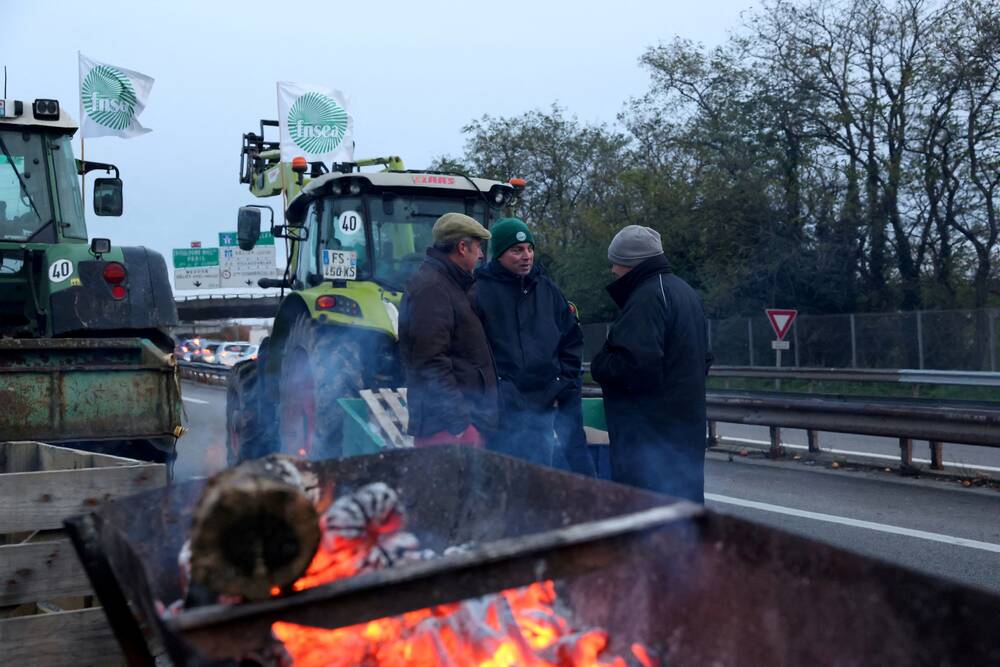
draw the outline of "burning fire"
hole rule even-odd
[[[548,580],[477,599],[437,606],[344,628],[326,629],[279,622],[272,625],[274,636],[281,641],[296,667],[345,667],[361,665],[378,667],[475,665],[481,667],[625,667],[630,664],[651,667],[658,664],[641,644],[632,644],[630,661],[618,656],[603,656],[609,637],[602,629],[574,629],[568,619],[556,611],[557,599],[554,583]],[[305,575],[292,586],[297,591],[357,574],[373,564],[372,553],[381,550],[383,557],[402,542],[407,550],[402,559],[419,557],[413,536],[399,531],[403,524],[397,509],[391,508],[380,513],[382,521],[371,521],[374,512],[365,511],[368,522],[364,529],[331,530],[331,524],[344,520],[326,518],[324,540]]]

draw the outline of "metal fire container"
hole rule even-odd
[[[644,643],[667,664],[721,664],[956,665],[1000,663],[1000,635],[995,631],[1000,612],[1000,597],[641,490],[569,474],[472,448],[436,447],[314,463],[321,479],[337,496],[378,480],[396,489],[407,509],[408,527],[425,546],[439,551],[449,545],[475,543],[471,551],[364,574],[264,602],[195,608],[163,621],[156,613],[155,599],[167,603],[181,596],[176,556],[189,532],[193,510],[205,482],[192,481],[105,505],[95,513],[67,521],[75,546],[130,664],[152,664],[154,654],[165,652],[176,665],[216,664],[263,643],[273,622],[280,620],[321,627],[339,627],[548,579],[555,579],[558,595],[576,623],[609,631],[609,650],[621,655],[634,642]]]

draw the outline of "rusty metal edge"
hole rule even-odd
[[[594,572],[616,561],[620,553],[657,532],[703,516],[705,508],[684,501],[623,516],[580,524],[548,532],[486,543],[471,551],[353,577],[268,601],[229,606],[218,605],[187,611],[164,624],[207,656],[220,658],[259,648],[270,634],[271,625],[278,620],[318,627],[332,628],[352,625],[433,605],[459,601],[542,580],[562,578]]]

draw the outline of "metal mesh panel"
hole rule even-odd
[[[793,331],[789,334],[799,345],[798,365],[805,367],[852,367],[852,337],[850,317],[846,315],[802,315],[797,318],[793,325]]]
[[[749,352],[747,318],[734,318],[722,320],[715,320],[711,322],[711,344],[715,365],[749,365]]]
[[[990,322],[989,311],[942,311],[921,313],[921,324],[924,367],[932,369],[976,370],[989,370],[989,328]]]
[[[782,353],[782,366],[857,368],[1000,371],[1000,309],[984,309],[829,315],[799,315],[786,336],[790,348]],[[716,365],[737,366],[775,366],[775,355],[770,342],[776,338],[767,317],[762,315],[709,321],[711,345]],[[590,359],[603,345],[606,324],[584,326],[586,359]]]
[[[855,314],[855,327],[857,354],[857,367],[862,368],[919,368],[917,324],[916,314],[912,312],[905,313]]]

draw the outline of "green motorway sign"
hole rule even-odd
[[[173,263],[175,269],[180,269],[201,267],[218,266],[219,262],[219,248],[189,248],[187,249],[173,249]]]
[[[236,232],[219,233],[219,247],[235,247],[238,245]],[[273,246],[275,242],[271,232],[261,232],[256,244],[258,246]]]

